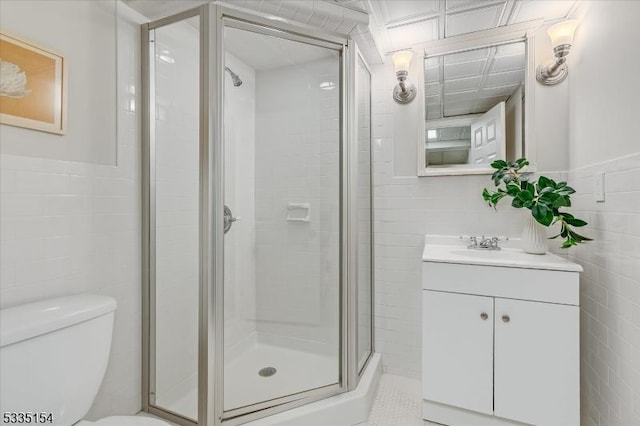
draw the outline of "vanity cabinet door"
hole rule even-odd
[[[560,425],[565,426],[579,425],[579,307],[547,303],[495,298],[495,415],[531,424],[550,426]]]
[[[424,399],[434,401],[488,414],[493,414],[493,298],[488,297],[423,290],[423,308],[422,395]]]

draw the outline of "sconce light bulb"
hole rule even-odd
[[[565,79],[568,73],[568,68],[566,63],[573,41],[573,36],[579,22],[573,19],[561,22],[551,26],[547,31],[553,47],[555,59],[546,63],[541,64],[537,67],[536,76],[537,81],[546,85],[554,85],[559,83]]]
[[[395,101],[401,104],[405,104],[410,102],[416,97],[416,90],[415,86],[407,81],[410,66],[413,54],[412,50],[404,50],[393,53],[392,58],[398,84],[394,87],[393,96]]]
[[[394,67],[396,74],[400,72],[404,72],[408,73],[410,66],[413,54],[411,50],[400,51],[396,52],[392,55],[392,59]]]
[[[563,45],[572,45],[574,33],[580,21],[573,19],[570,20],[566,20],[556,24],[550,27],[547,31],[551,41],[553,48]]]

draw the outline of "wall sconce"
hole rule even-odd
[[[402,104],[406,104],[412,101],[416,95],[416,90],[415,85],[407,81],[408,74],[413,54],[410,50],[405,50],[396,52],[392,56],[392,58],[398,82],[399,82],[395,87],[393,93],[393,97],[396,102]]]
[[[536,74],[537,81],[546,85],[554,85],[563,81],[568,74],[568,68],[566,62],[566,58],[570,51],[573,41],[573,37],[575,30],[578,25],[578,21],[573,19],[558,23],[550,27],[547,31],[553,45],[555,59],[547,62],[538,66]]]

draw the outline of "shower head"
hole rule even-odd
[[[232,71],[229,67],[225,66],[225,71],[229,72],[230,75],[232,79],[233,85],[236,87],[240,86],[243,83],[239,76]]]

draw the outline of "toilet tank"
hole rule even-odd
[[[116,301],[112,297],[93,295],[75,295],[32,303],[0,310],[0,413],[52,413],[53,424],[65,426],[71,425],[83,418],[91,406],[103,379],[109,358]]]

